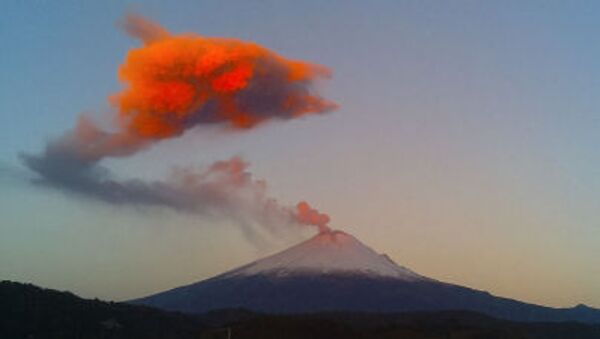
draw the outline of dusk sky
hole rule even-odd
[[[600,3],[589,1],[452,1],[261,1],[82,2],[72,1],[5,1],[0,4],[0,193],[0,277],[110,300],[127,300],[207,278],[282,249],[315,233],[312,229],[256,244],[231,221],[151,207],[116,206],[32,184],[29,179],[37,177],[19,161],[19,154],[39,154],[47,141],[72,128],[81,114],[110,125],[113,109],[106,98],[123,89],[116,72],[130,50],[141,46],[118,26],[128,12],[139,13],[176,34],[190,32],[209,37],[232,37],[255,42],[287,58],[323,65],[332,70],[333,77],[316,83],[322,96],[341,105],[334,111],[286,121],[271,121],[244,132],[199,126],[187,131],[182,137],[165,140],[127,158],[108,158],[101,162],[120,178],[155,180],[165,177],[173,167],[205,166],[239,155],[249,162],[254,178],[267,181],[269,194],[287,206],[305,200],[331,217],[330,227],[350,233],[369,246],[421,274],[516,299],[551,306],[569,307],[581,303],[600,308],[600,19]]]

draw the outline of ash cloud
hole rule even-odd
[[[315,226],[320,230],[322,226],[302,218],[301,210],[283,205],[268,195],[266,181],[255,179],[248,170],[249,164],[239,157],[216,162],[206,168],[175,168],[166,180],[146,181],[136,179],[128,180],[116,180],[110,171],[97,163],[80,158],[62,143],[56,142],[48,145],[44,153],[40,155],[21,155],[21,159],[26,166],[37,174],[36,184],[59,190],[65,193],[118,206],[145,207],[162,207],[203,217],[226,219],[231,220],[241,227],[245,235],[255,243],[260,243],[260,236],[254,228],[258,226],[272,235],[280,234],[290,227]]]
[[[122,91],[111,96],[110,101],[118,110],[117,120],[123,132],[142,139],[156,140],[177,136],[194,126],[206,124],[219,124],[228,128],[244,130],[273,119],[284,120],[293,119],[301,116],[328,112],[337,108],[337,104],[321,97],[315,87],[316,80],[331,77],[331,71],[323,66],[297,60],[287,59],[266,48],[255,43],[232,38],[205,37],[193,33],[173,35],[155,23],[135,15],[129,15],[123,25],[129,34],[143,42],[141,47],[130,50],[119,70],[119,78],[125,86]]]
[[[62,136],[47,143],[43,152],[37,155],[20,154],[21,162],[37,175],[35,183],[71,194],[115,205],[131,206],[164,207],[201,216],[233,219],[249,237],[256,237],[250,225],[259,225],[272,233],[281,232],[281,225],[314,226],[320,231],[327,231],[328,216],[317,211],[304,201],[292,207],[282,205],[268,195],[266,182],[254,179],[248,169],[248,163],[238,157],[216,162],[205,169],[183,168],[175,169],[167,179],[150,182],[136,179],[119,181],[101,162],[104,158],[125,158],[143,150],[162,140],[177,137],[193,127],[216,123],[224,129],[247,130],[272,119],[285,120],[332,111],[337,105],[319,96],[314,86],[316,79],[330,76],[330,71],[322,66],[284,58],[265,48],[254,43],[233,39],[203,37],[195,34],[173,35],[159,25],[138,16],[129,15],[122,24],[126,32],[142,41],[143,46],[130,51],[119,71],[119,78],[124,84],[124,89],[108,98],[116,110],[114,131],[105,131],[83,116],[74,127]]]

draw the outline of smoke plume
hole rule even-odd
[[[103,130],[85,117],[81,117],[73,128],[60,137],[49,142],[42,153],[37,155],[22,154],[21,159],[26,166],[38,175],[36,182],[60,190],[117,205],[160,206],[206,216],[232,218],[240,224],[258,224],[274,230],[277,224],[314,225],[321,231],[327,230],[328,216],[320,213],[303,201],[295,207],[283,206],[266,194],[266,182],[254,179],[247,170],[248,164],[238,157],[214,163],[207,169],[175,169],[170,177],[162,181],[118,180],[100,162],[107,157],[128,157],[161,140],[177,137],[194,127],[205,125],[217,125],[225,129],[246,130],[269,120],[287,120],[310,114],[324,113],[337,108],[336,104],[319,96],[314,85],[317,79],[330,77],[330,71],[322,66],[285,58],[257,44],[234,39],[205,37],[193,34],[173,35],[159,25],[136,15],[128,15],[122,24],[125,31],[143,43],[141,47],[130,50],[117,73],[124,89],[108,98],[115,109],[113,131]]]
[[[330,220],[329,215],[321,213],[317,210],[313,208],[305,201],[302,201],[297,204],[296,208],[297,212],[296,217],[297,220],[304,224],[313,225],[318,227],[320,233],[331,231],[327,225]]]
[[[286,59],[257,44],[234,39],[204,37],[192,34],[173,36],[156,24],[137,16],[129,15],[124,23],[125,31],[144,42],[142,47],[129,51],[124,64],[119,68],[119,78],[125,85],[125,89],[109,98],[119,111],[117,118],[119,125],[124,132],[138,138],[155,140],[179,135],[193,126],[204,124],[221,124],[227,127],[238,129],[250,128],[262,122],[273,119],[290,119],[309,114],[322,113],[335,109],[337,105],[320,97],[314,90],[314,80],[330,77],[330,71],[325,67],[304,62]]]

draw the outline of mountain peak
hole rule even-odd
[[[385,255],[381,255],[365,245],[353,236],[342,231],[334,230],[320,233],[310,239],[283,251],[259,260],[225,274],[227,276],[246,276],[263,274],[275,276],[288,276],[298,274],[346,274],[376,276],[406,280],[422,280],[426,278],[419,275],[404,267],[398,265]]]
[[[323,246],[336,246],[340,247],[358,243],[358,244],[362,245],[356,238],[349,234],[340,230],[330,230],[321,232],[304,243],[309,242],[317,243]]]

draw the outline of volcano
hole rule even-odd
[[[319,234],[291,248],[206,280],[131,301],[131,303],[146,305],[168,310],[189,313],[204,313],[213,310],[239,308],[268,313],[307,313],[329,311],[362,312],[394,312],[417,311],[464,310],[479,312],[499,318],[520,321],[577,321],[593,323],[600,323],[600,310],[581,305],[571,308],[551,308],[495,296],[487,292],[447,283],[423,276],[397,264],[385,255],[379,254],[351,235],[341,231],[328,231]]]

